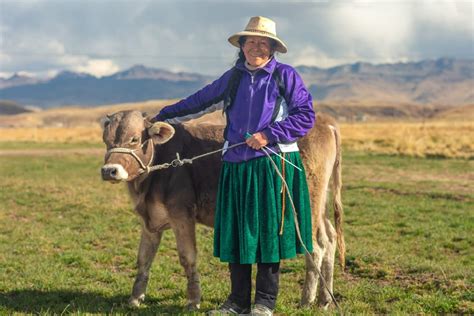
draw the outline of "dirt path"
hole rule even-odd
[[[99,156],[105,154],[105,149],[97,148],[70,148],[66,149],[7,149],[9,150],[4,149],[0,150],[0,157],[5,156],[53,156],[76,155],[95,155]]]

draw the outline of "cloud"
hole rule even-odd
[[[12,59],[9,55],[0,51],[0,65],[2,65],[2,63],[7,63],[11,61]]]
[[[473,2],[459,1],[399,1],[385,0],[355,1],[334,1],[325,5],[318,5],[305,11],[301,19],[294,23],[300,31],[296,41],[294,37],[289,39],[292,47],[299,47],[292,57],[283,57],[290,63],[314,65],[324,67],[332,66],[342,63],[352,63],[356,61],[364,61],[374,63],[386,63],[444,57],[472,58],[474,26],[473,13]],[[312,16],[313,21],[309,22],[308,14]]]
[[[309,45],[299,50],[295,53],[291,63],[295,65],[299,65],[318,66],[318,67],[327,68],[347,63],[349,63],[354,60],[354,56],[349,56],[347,55],[341,58],[334,57],[317,48],[318,47],[310,46]]]
[[[78,72],[82,72],[91,74],[97,77],[105,76],[110,75],[120,70],[120,69],[112,60],[108,60],[92,59],[93,60],[88,60],[83,64],[72,67],[72,69]]]
[[[84,55],[77,55],[65,54],[60,57],[56,59],[57,64],[61,65],[61,68],[77,72],[85,73],[100,77],[112,74],[120,70],[120,68],[113,60],[109,59],[93,59],[88,56]]]
[[[430,28],[458,33],[459,32],[465,33],[472,36],[474,31],[474,2],[470,1],[459,1],[445,0],[429,1],[425,0],[418,3],[414,6],[416,17],[419,23],[430,25]]]
[[[107,0],[63,1],[52,0],[22,1],[1,0],[2,4],[0,23],[0,69],[3,73],[23,71],[40,74],[57,72],[64,69],[85,71],[100,76],[117,69],[127,68],[135,64],[144,64],[148,66],[218,75],[230,67],[235,59],[236,49],[227,43],[227,36],[243,29],[251,15],[266,15],[276,20],[278,34],[288,44],[289,53],[278,58],[291,64],[308,64],[326,67],[359,61],[378,62],[390,62],[447,56],[452,57],[473,57],[473,1],[434,0],[430,1],[387,0],[281,1],[223,1],[217,0],[185,1],[164,1],[148,0],[126,1]]]
[[[374,58],[378,59],[383,58],[387,59],[402,55],[407,51],[413,40],[413,21],[410,6],[397,3],[378,4],[366,3],[350,5],[344,5],[336,6],[332,12],[329,22],[330,35],[333,39],[333,46],[337,46],[336,55],[340,58]]]

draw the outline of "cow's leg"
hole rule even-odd
[[[195,230],[195,222],[187,218],[179,218],[172,227],[175,234],[180,263],[183,267],[185,271],[188,283],[187,286],[187,297],[188,301],[187,308],[190,310],[194,310],[199,309],[200,305],[201,297],[200,278],[197,269],[197,254]]]
[[[317,164],[308,167],[307,172],[308,186],[311,198],[312,217],[313,251],[312,256],[306,255],[306,274],[300,304],[303,306],[307,306],[313,303],[316,297],[319,278],[319,273],[321,266],[327,247],[327,241],[326,228],[324,224],[327,192],[329,180],[331,175],[329,162],[321,159],[316,162]]]
[[[320,240],[313,237],[313,251],[310,255],[306,254],[306,272],[305,281],[303,287],[302,295],[300,304],[303,306],[307,306],[311,305],[315,301],[317,289],[318,285],[319,277],[318,269],[320,272],[322,262],[324,255],[324,247],[320,244]],[[318,236],[321,232],[321,230],[318,230]]]
[[[322,283],[318,290],[318,298],[317,302],[319,306],[323,307],[325,309],[332,303],[332,299],[327,289],[333,293],[333,277],[335,256],[336,246],[336,232],[333,226],[328,218],[324,218],[324,225],[326,228],[326,234],[327,234],[325,250],[321,266],[321,272],[324,280],[320,282],[326,282],[324,286]]]
[[[152,233],[148,231],[145,227],[143,227],[141,237],[138,253],[137,265],[138,271],[133,287],[131,296],[128,303],[132,306],[138,307],[144,299],[147,285],[149,277],[149,271],[155,256],[161,240],[163,232]]]

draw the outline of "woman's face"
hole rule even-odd
[[[246,60],[249,64],[255,67],[259,67],[267,62],[272,54],[271,42],[269,38],[257,36],[247,36],[245,42],[242,47]]]

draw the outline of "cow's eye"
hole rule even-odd
[[[140,137],[135,136],[131,138],[130,143],[131,144],[136,144],[140,142]]]

